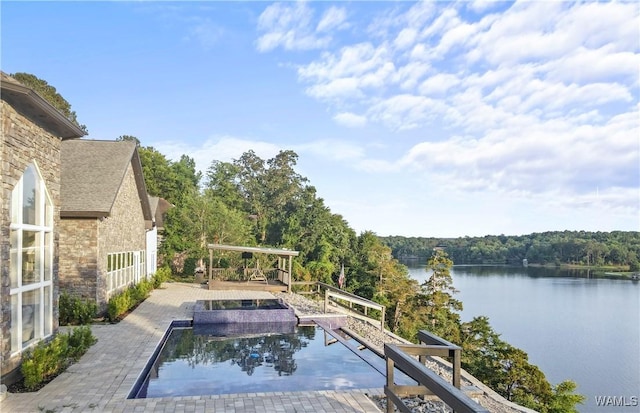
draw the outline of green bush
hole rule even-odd
[[[171,277],[172,273],[170,267],[166,266],[159,268],[156,272],[153,279],[154,287],[155,288],[160,288],[163,282],[164,282],[168,281]]]
[[[150,280],[141,280],[140,282],[130,287],[130,292],[132,305],[135,305],[145,300],[153,289],[153,282]]]
[[[112,322],[119,320],[121,316],[131,309],[135,307],[147,298],[154,287],[155,281],[151,279],[148,280],[144,279],[139,282],[118,293],[114,294],[109,300],[107,307],[107,318]]]
[[[70,332],[66,334],[58,334],[49,343],[41,342],[34,348],[24,353],[21,369],[24,378],[24,384],[27,389],[34,390],[41,384],[54,377],[63,371],[72,363],[78,360],[96,340],[88,326],[76,327]]]
[[[199,258],[187,257],[184,262],[183,271],[181,275],[184,277],[187,276],[193,276],[198,263]]]
[[[69,346],[68,357],[74,362],[79,360],[80,358],[97,340],[93,335],[89,326],[82,326],[74,329],[68,335],[68,342]]]
[[[75,296],[64,293],[60,295],[59,305],[60,311],[59,319],[60,325],[83,325],[91,323],[96,316],[98,308],[96,303],[89,300],[84,300],[76,296]]]
[[[131,307],[130,289],[126,289],[121,292],[117,293],[110,298],[107,307],[107,316],[110,321],[114,322]]]

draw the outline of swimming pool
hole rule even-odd
[[[174,326],[169,332],[154,361],[149,366],[129,398],[169,397],[264,392],[356,389],[361,388],[382,388],[386,377],[364,360],[335,339],[331,334],[317,326],[296,326],[293,332],[243,334],[231,336],[220,334],[215,330],[200,330],[182,326]]]

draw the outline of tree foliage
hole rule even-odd
[[[454,261],[459,264],[520,264],[524,258],[531,264],[574,264],[595,266],[612,265],[629,266],[631,271],[636,271],[640,266],[640,232],[628,231],[598,232],[574,231],[536,233],[522,236],[507,236],[503,235],[478,237],[443,238],[401,237],[400,236],[382,237],[382,241],[391,248],[396,258],[427,258],[435,247],[443,247]]]
[[[82,129],[88,135],[88,131],[85,125],[83,125],[78,122],[76,112],[71,109],[71,104],[57,92],[56,88],[49,84],[44,80],[39,78],[32,74],[20,72],[9,75],[24,85],[32,89],[46,100],[66,117],[70,121]]]

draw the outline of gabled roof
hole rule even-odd
[[[0,71],[0,79],[1,99],[5,101],[9,104],[17,111],[25,116],[35,123],[61,139],[74,139],[84,136],[85,132],[78,126],[68,119],[45,99],[30,88],[22,84],[5,73]]]
[[[163,198],[158,197],[149,195],[148,197],[152,215],[154,217],[156,226],[159,228],[163,228],[164,224],[164,217],[167,211],[174,206]]]
[[[132,165],[145,221],[152,221],[152,216],[138,152],[135,142],[121,141],[70,140],[62,142],[61,153],[61,217],[104,217],[109,216],[127,171],[129,164]]]

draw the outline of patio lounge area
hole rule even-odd
[[[209,265],[207,286],[211,290],[238,290],[284,292],[291,292],[292,258],[300,255],[298,251],[284,249],[216,244],[209,244]],[[241,254],[242,259],[244,259],[244,266],[240,267],[222,268],[214,267],[214,256],[216,252]]]

